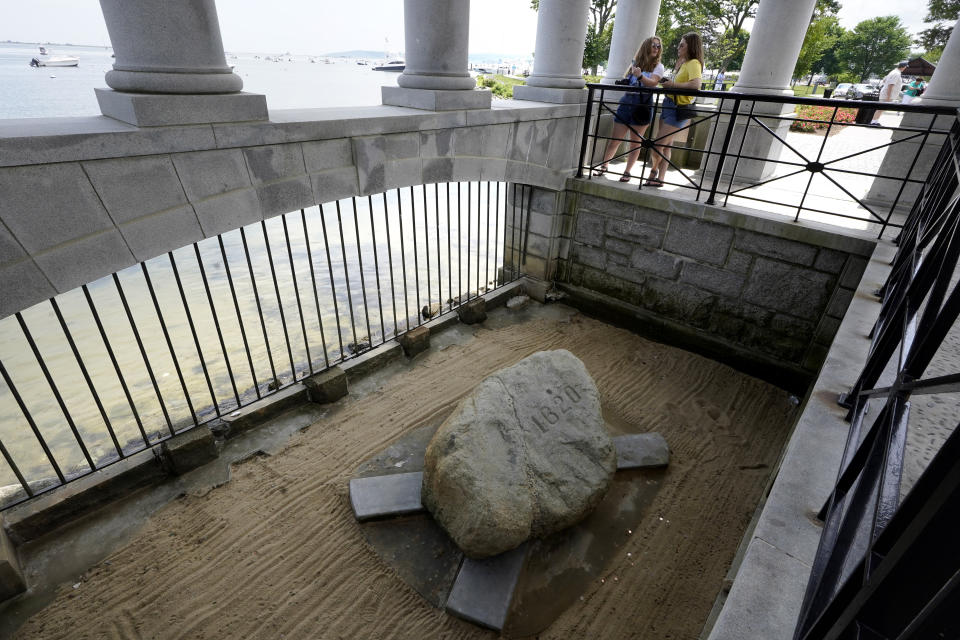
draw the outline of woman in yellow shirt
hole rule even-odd
[[[670,95],[664,97],[662,105],[661,118],[656,145],[651,163],[651,171],[644,186],[657,187],[662,186],[671,153],[671,142],[677,131],[689,125],[691,116],[682,113],[683,109],[694,102],[694,96]],[[703,66],[703,49],[701,37],[695,32],[689,32],[682,37],[678,49],[678,57],[673,80],[661,80],[661,86],[666,89],[700,89]]]

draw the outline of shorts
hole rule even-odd
[[[678,120],[677,106],[671,98],[665,97],[662,104],[661,117],[662,122],[677,128],[681,128],[685,127],[690,123],[690,119]]]
[[[653,116],[653,110],[651,106],[647,106],[645,100],[649,100],[649,94],[628,93],[622,97],[614,116],[615,122],[620,124],[627,125],[641,126],[649,124],[652,120]]]

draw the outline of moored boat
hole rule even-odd
[[[405,60],[393,60],[384,64],[373,67],[373,70],[378,71],[389,71],[402,72],[405,68]]]
[[[78,66],[79,62],[79,58],[74,56],[54,55],[49,55],[44,46],[39,46],[40,56],[32,58],[30,62],[30,66],[37,67],[67,67]]]

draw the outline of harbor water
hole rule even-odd
[[[250,225],[155,258],[68,293],[0,320],[0,360],[21,398],[0,378],[0,441],[28,483],[36,490],[101,466],[195,424],[230,413],[263,395],[416,326],[423,306],[449,311],[451,303],[494,287],[504,261],[505,228],[511,222],[505,184],[457,183],[409,187],[378,196],[341,200]],[[0,44],[0,119],[100,116],[93,88],[106,86],[103,79],[112,62],[109,48],[46,46],[52,54],[79,56],[79,67],[29,67],[38,45]],[[396,84],[397,73],[376,72],[349,59],[264,54],[227,55],[244,82],[244,90],[265,94],[270,109],[380,104],[380,86]],[[14,470],[0,458],[0,507],[26,497]],[[87,371],[77,365],[71,338]]]

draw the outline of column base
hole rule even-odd
[[[488,89],[456,90],[428,89],[419,89],[400,87],[382,86],[382,104],[386,105],[407,107],[431,111],[448,111],[470,109],[490,109],[492,101],[492,92]]]
[[[568,89],[548,87],[541,87],[525,85],[519,85],[514,87],[514,99],[541,102],[560,104],[578,104],[587,102],[587,91],[585,88],[573,89]]]
[[[243,92],[227,94],[140,94],[123,92],[96,87],[95,91],[102,114],[139,127],[146,127],[268,120],[267,100],[264,95]]]

